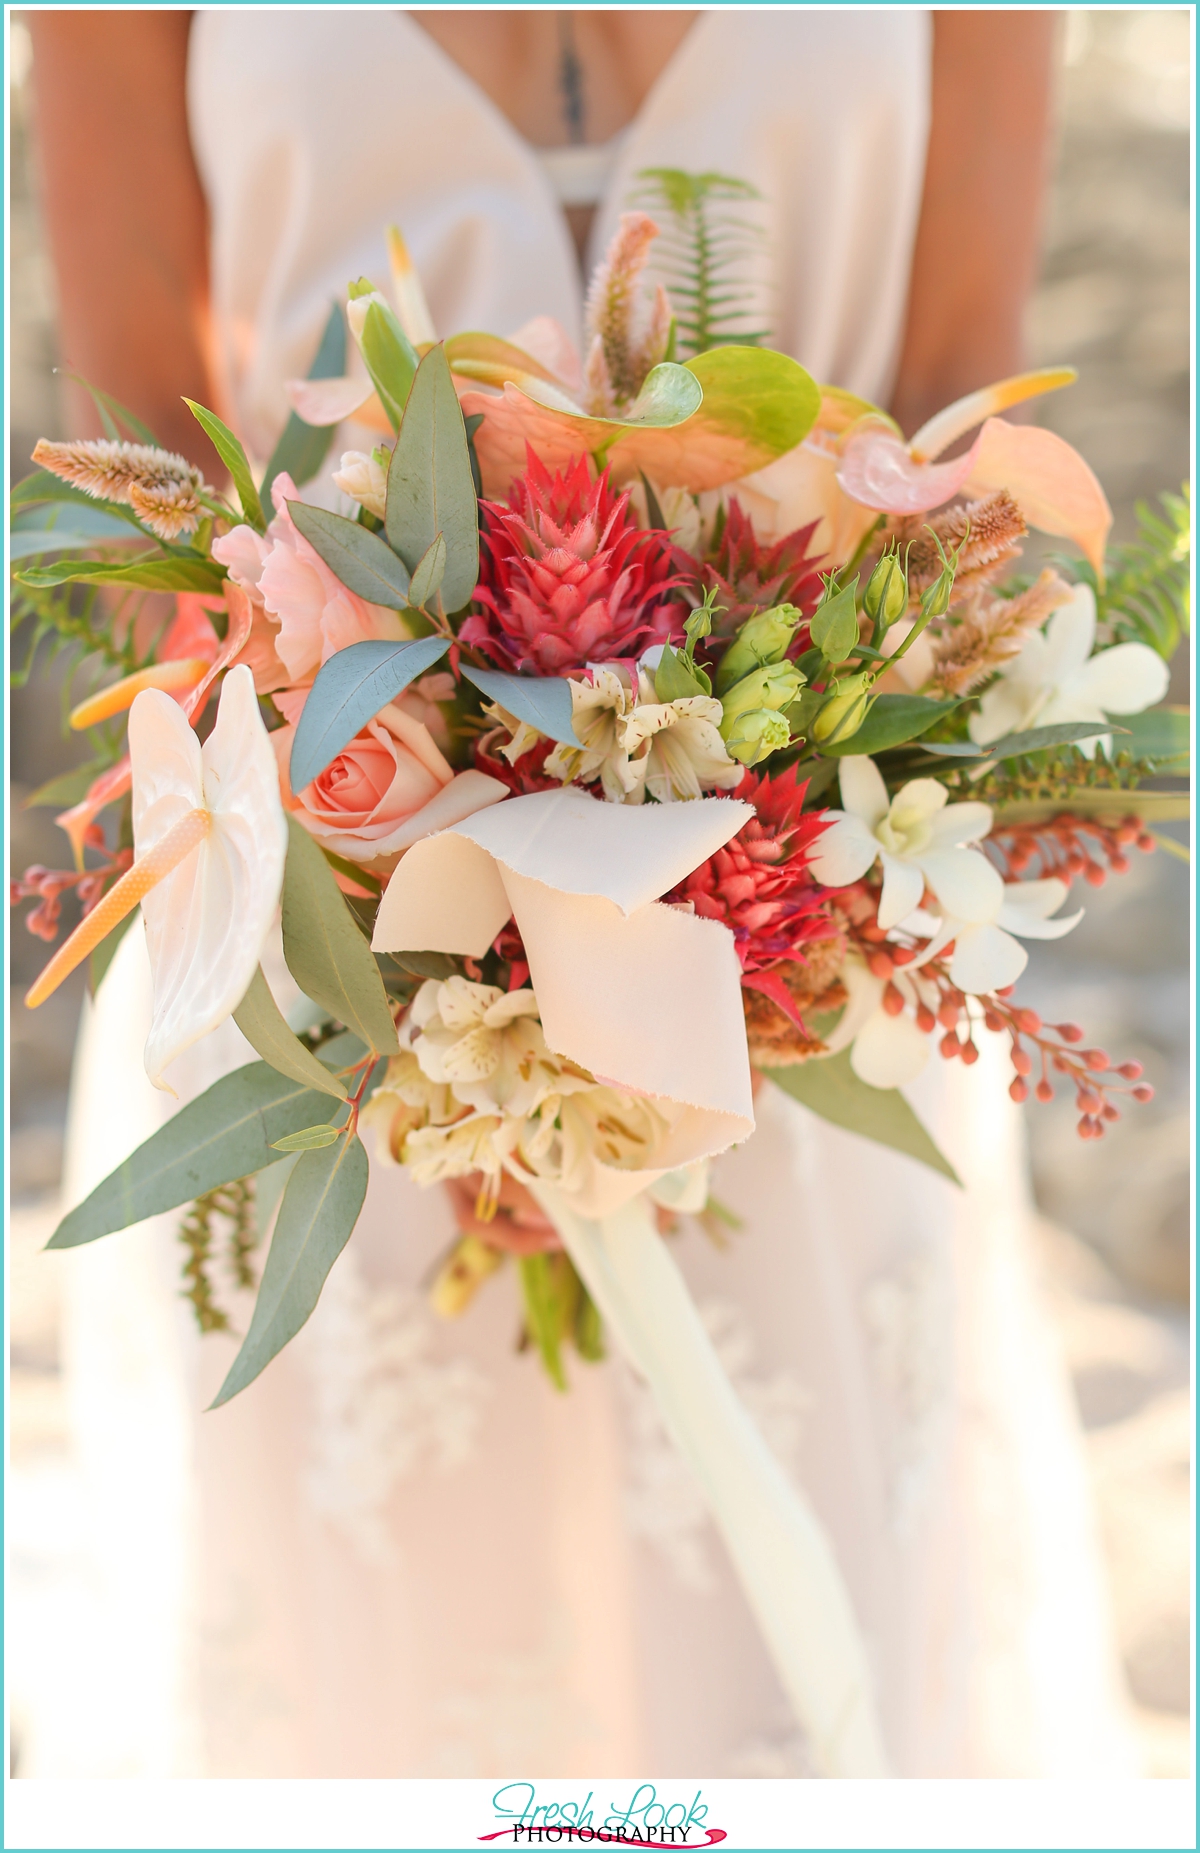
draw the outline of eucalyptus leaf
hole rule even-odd
[[[1126,729],[1109,721],[1068,723],[1011,733],[985,745],[968,742],[944,743],[926,743],[924,750],[941,756],[991,760],[1022,756],[1056,746],[1071,744],[1106,733],[1123,734]]]
[[[898,1089],[877,1089],[860,1080],[850,1065],[849,1048],[835,1055],[810,1059],[787,1067],[762,1071],[780,1088],[811,1111],[830,1122],[915,1159],[959,1184],[960,1179]]]
[[[325,1149],[303,1151],[286,1183],[248,1334],[211,1407],[219,1407],[252,1382],[304,1324],[315,1307],[329,1271],[348,1240],[361,1211],[368,1180],[368,1159],[359,1137],[347,1132]]]
[[[322,1123],[288,1135],[273,1143],[272,1149],[285,1153],[293,1153],[322,1149],[334,1143],[340,1135],[342,1129],[331,1124]]]
[[[826,756],[872,755],[900,745],[918,736],[961,705],[957,699],[936,700],[914,694],[881,694],[875,700],[864,721],[854,734],[844,740],[828,744],[821,749]],[[931,746],[926,750],[937,751],[942,749]]]
[[[293,791],[301,793],[376,714],[444,655],[451,644],[448,638],[434,636],[394,643],[372,639],[348,646],[328,659],[319,672],[301,714],[293,741],[289,774]]]
[[[518,719],[525,721],[547,737],[567,746],[581,747],[572,726],[572,701],[569,681],[564,678],[529,677],[476,668],[462,663],[461,674],[490,699]]]
[[[290,501],[287,507],[297,528],[346,587],[364,599],[393,610],[405,610],[414,602],[410,593],[410,576],[404,564],[380,536],[343,516],[297,501]]]
[[[58,1250],[81,1245],[191,1201],[224,1184],[249,1175],[273,1163],[272,1141],[309,1125],[322,1110],[323,1094],[285,1078],[267,1063],[252,1063],[227,1075],[186,1106],[117,1167],[90,1195],[63,1218],[47,1246]]]
[[[30,568],[16,575],[17,582],[34,589],[42,589],[66,583],[82,582],[138,588],[153,591],[218,593],[224,583],[224,570],[216,563],[197,556],[189,558],[172,555],[151,556],[124,566],[102,561],[63,562],[44,568]]]
[[[240,441],[229,427],[211,411],[185,396],[184,401],[213,444],[231,476],[245,520],[260,533],[265,532],[266,521],[245,450]]]
[[[271,487],[279,474],[287,473],[298,488],[318,475],[332,444],[336,427],[311,427],[293,411],[290,415],[265,471],[260,489],[260,498],[268,521],[275,513]],[[335,302],[331,307],[316,355],[307,375],[309,379],[341,378],[345,373],[346,355],[346,330],[341,307]]]
[[[279,1009],[259,965],[243,999],[233,1014],[234,1022],[259,1055],[283,1075],[342,1100],[346,1099],[346,1089],[293,1033]]]
[[[372,1049],[390,1054],[398,1052],[397,1036],[379,970],[367,942],[354,921],[317,843],[293,817],[289,817],[289,844],[282,895],[283,946],[286,961],[301,991],[325,1008]]]
[[[414,569],[410,591],[411,603],[416,607],[425,608],[440,589],[445,575],[447,552],[444,535],[439,532]]]
[[[385,528],[388,541],[412,573],[440,533],[446,545],[446,565],[439,593],[444,610],[451,614],[468,605],[478,580],[478,507],[463,416],[443,347],[431,347],[418,366],[388,470]]]

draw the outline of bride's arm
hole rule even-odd
[[[185,80],[190,13],[136,9],[129,11],[33,11],[27,17],[34,48],[33,73],[44,204],[57,277],[61,362],[126,404],[157,432],[162,442],[215,472],[218,461],[181,400],[183,394],[214,405],[208,334],[207,211],[188,135]],[[78,432],[98,432],[95,414],[86,395],[71,387],[68,428]]]
[[[935,13],[931,120],[924,191],[916,241],[905,332],[892,410],[909,434],[933,413],[964,393],[1020,370],[1024,362],[1021,318],[1037,271],[1042,199],[1047,171],[1056,13],[974,9]]]

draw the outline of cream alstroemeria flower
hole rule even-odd
[[[844,887],[862,878],[878,859],[884,871],[878,923],[887,931],[919,907],[927,883],[943,909],[964,920],[991,920],[1001,899],[1002,878],[981,853],[968,847],[988,834],[992,821],[991,807],[977,802],[948,804],[946,788],[933,778],[909,781],[890,802],[883,779],[870,757],[848,756],[841,759],[839,774],[844,809],[826,813],[835,820],[819,839],[810,865],[816,880],[830,887]]]
[[[1096,628],[1096,604],[1091,587],[1080,583],[1069,601],[1052,614],[1043,631],[1034,632],[982,697],[979,710],[969,721],[970,738],[983,747],[1011,733],[1074,722],[1104,722],[1109,716],[1137,713],[1164,699],[1169,681],[1169,667],[1157,653],[1142,643],[1128,642],[1092,654]],[[1092,758],[1099,746],[1110,755],[1113,736],[1102,735],[1078,742],[1078,750]]]
[[[965,993],[983,995],[1013,984],[1028,964],[1028,953],[1013,935],[1026,939],[1058,939],[1074,928],[1083,915],[1083,909],[1066,918],[1050,919],[1068,895],[1068,884],[1054,877],[1031,881],[1002,884],[998,903],[989,918],[964,921],[946,911],[938,923],[920,911],[902,924],[922,937],[929,930],[930,942],[906,970],[912,972],[954,942],[949,971],[951,982]]]
[[[660,803],[697,798],[706,791],[736,787],[744,770],[728,753],[718,731],[722,713],[720,700],[709,696],[682,697],[668,702],[658,702],[651,672],[638,666],[638,700],[634,701],[628,673],[623,667],[606,666],[593,669],[591,683],[571,679],[574,728],[584,750],[558,745],[546,761],[546,772],[567,782],[589,783],[598,776],[609,801],[641,803],[648,793]]]
[[[129,724],[135,861],[48,964],[28,996],[31,1004],[40,1002],[140,901],[153,979],[153,1017],[145,1052],[146,1071],[154,1085],[167,1088],[161,1073],[173,1059],[232,1014],[249,988],[278,908],[288,841],[275,758],[259,709],[251,671],[243,665],[226,673],[215,725],[203,747],[177,702],[157,690],[142,691],[131,705]]]
[[[402,1033],[402,1047],[412,1048],[423,1073],[433,1082],[448,1085],[459,1102],[482,1113],[499,1112],[522,1119],[533,1112],[548,1093],[561,1094],[592,1084],[590,1075],[551,1053],[546,1044],[533,991],[526,989],[508,992],[455,975],[443,981],[428,980],[416,994]]]

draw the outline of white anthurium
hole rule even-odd
[[[920,980],[910,967],[895,970],[891,982],[904,998],[904,1009],[892,1015],[882,1007],[888,981],[875,976],[857,954],[849,953],[840,975],[848,993],[848,1001],[835,1028],[826,1039],[831,1054],[850,1046],[850,1065],[857,1076],[869,1085],[883,1089],[899,1087],[916,1078],[926,1064],[930,1051],[929,1037],[915,1023],[915,1009],[923,1001],[936,1010],[937,994]]]
[[[880,926],[888,931],[920,906],[926,885],[933,891],[943,912],[965,921],[990,921],[1001,901],[1003,884],[997,871],[973,845],[988,834],[992,823],[991,807],[979,802],[948,804],[946,788],[935,779],[912,779],[889,801],[883,778],[869,756],[845,756],[841,761],[839,775],[843,809],[827,812],[834,821],[819,839],[810,867],[816,879],[828,887],[844,887],[862,878],[878,859],[883,867],[883,885],[878,917]]]
[[[907,971],[926,963],[953,941],[954,948],[949,967],[950,980],[961,992],[983,996],[1013,984],[1026,967],[1029,955],[1018,939],[1058,939],[1073,929],[1083,916],[1083,910],[1059,919],[1051,918],[1068,894],[1068,884],[1054,877],[1001,885],[1001,899],[991,919],[966,922],[947,913],[938,922],[919,912],[903,923],[905,930],[921,936],[931,933],[930,941]]]
[[[280,901],[288,837],[274,753],[260,713],[251,670],[242,664],[225,674],[215,727],[202,746],[179,703],[159,690],[142,690],[131,705],[129,731],[135,861],[59,949],[31,989],[26,1002],[36,1007],[140,902],[153,981],[153,1015],[145,1050],[145,1069],[154,1085],[173,1092],[161,1076],[168,1063],[234,1013],[252,981]]]
[[[979,710],[968,723],[972,740],[983,747],[1011,733],[1070,723],[1103,723],[1110,716],[1138,713],[1164,699],[1169,681],[1169,667],[1156,652],[1140,642],[1121,643],[1092,655],[1096,629],[1096,604],[1091,587],[1080,583],[1069,600],[1051,616],[1043,630],[1032,633],[981,699]],[[1079,751],[1092,758],[1099,746],[1111,754],[1112,735],[1102,735],[1078,742]]]

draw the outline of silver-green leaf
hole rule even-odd
[[[445,574],[447,551],[444,535],[439,532],[414,569],[411,582],[410,597],[413,606],[425,608],[441,587]]]
[[[343,1129],[330,1123],[321,1123],[288,1135],[273,1143],[272,1149],[284,1153],[294,1153],[322,1149],[334,1143]]]
[[[330,657],[320,670],[300,716],[293,741],[289,772],[293,792],[300,792],[325,769],[367,722],[446,653],[450,639],[435,636],[393,643],[373,639],[350,645]]]
[[[581,747],[572,725],[573,706],[569,681],[564,678],[531,677],[478,669],[463,662],[461,666],[462,675],[490,699],[518,719],[526,722],[548,738],[569,746]]]
[[[849,1049],[832,1056],[811,1059],[795,1065],[764,1071],[783,1091],[827,1121],[916,1159],[959,1185],[961,1181],[950,1162],[944,1157],[899,1089],[877,1089],[860,1080],[851,1067]]]
[[[239,1006],[233,1013],[235,1023],[260,1056],[280,1073],[296,1081],[342,1100],[346,1099],[346,1089],[293,1033],[279,1009],[260,966]]]
[[[304,1151],[288,1177],[248,1334],[211,1407],[219,1407],[252,1382],[304,1324],[315,1307],[331,1267],[346,1244],[361,1211],[368,1180],[368,1159],[359,1137],[347,1131],[324,1149]]]
[[[294,500],[287,505],[295,525],[348,590],[371,602],[395,610],[404,610],[417,601],[410,595],[410,576],[404,564],[380,536],[346,517]]]
[[[283,946],[286,962],[302,992],[327,1009],[373,1051],[390,1054],[399,1052],[396,1031],[376,960],[348,909],[334,877],[316,842],[293,817],[289,817],[289,844],[282,895]]]
[[[444,611],[451,614],[468,605],[478,580],[478,509],[464,420],[444,350],[437,344],[422,358],[413,381],[388,473],[385,528],[388,541],[412,573],[440,533],[446,541],[446,566],[439,594]]]
[[[230,473],[245,520],[260,533],[265,531],[266,521],[244,448],[232,430],[211,411],[185,396],[184,401],[213,444]]]

